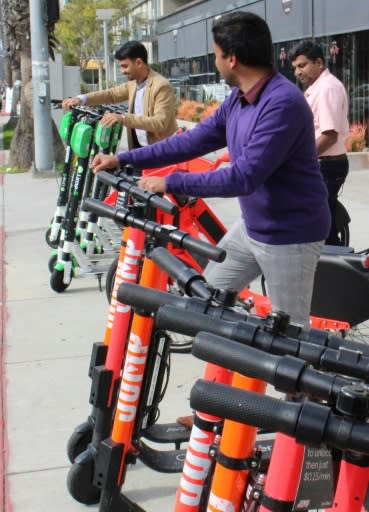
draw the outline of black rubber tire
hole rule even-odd
[[[79,455],[69,470],[67,477],[67,488],[71,496],[77,501],[86,505],[91,505],[99,503],[101,494],[101,490],[93,485],[93,478],[95,466],[95,462],[92,454],[86,455],[90,452],[86,451]]]
[[[54,268],[50,278],[50,285],[53,291],[57,292],[58,293],[63,293],[68,287],[70,283],[68,284],[63,283],[64,271],[61,271]]]
[[[77,457],[86,450],[92,439],[93,431],[93,426],[91,422],[86,422],[84,430],[80,426],[73,432],[68,441],[66,450],[68,458],[71,463],[74,463]]]
[[[52,248],[55,249],[59,246],[61,230],[59,230],[57,240],[53,241],[50,240],[51,231],[51,227],[49,227],[46,232],[45,235],[45,240],[48,245]],[[52,224],[54,219],[51,219],[50,224]]]
[[[111,262],[110,266],[106,275],[105,287],[106,295],[108,302],[110,303],[112,293],[114,285],[115,277],[118,264],[119,256],[118,256]]]
[[[57,261],[57,255],[55,254],[51,256],[48,262],[48,268],[50,273],[52,273],[54,270],[55,265]]]

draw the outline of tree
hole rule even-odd
[[[16,79],[21,79],[20,111],[10,149],[10,157],[9,162],[10,166],[28,169],[34,160],[34,145],[32,81],[31,45],[30,36],[30,17],[28,0],[2,0],[1,6],[2,10],[2,18],[4,22],[4,34],[7,50],[8,70],[10,70],[8,80],[9,85],[14,85]],[[61,163],[64,159],[64,147],[54,122],[53,125],[53,136],[55,160]],[[50,50],[52,51],[55,41],[53,37],[54,24],[48,26]],[[45,24],[47,22],[45,12]]]
[[[96,19],[96,9],[115,9],[116,11],[111,21],[115,29],[110,34],[110,39],[111,51],[114,36],[120,38],[128,36],[128,31],[123,28],[121,20],[128,16],[131,6],[130,0],[108,0],[104,1],[90,0],[70,0],[62,10],[60,19],[56,27],[56,37],[60,43],[63,56],[63,60],[65,64],[69,64],[80,65],[84,70],[90,60],[103,55],[103,32],[101,26],[101,21]]]

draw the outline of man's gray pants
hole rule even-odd
[[[258,242],[252,239],[247,235],[244,223],[241,218],[229,230],[218,245],[227,251],[227,256],[224,262],[220,263],[209,262],[205,270],[204,275],[207,281],[216,288],[231,289],[239,291],[246,287],[254,280],[263,274],[266,280],[268,295],[274,310],[280,310],[289,314],[292,321],[308,327],[315,270],[324,241],[308,243],[281,245],[272,245]]]

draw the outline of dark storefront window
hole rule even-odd
[[[351,123],[358,122],[368,123],[369,117],[369,31],[346,34],[318,37],[314,40],[322,47],[325,58],[326,64],[330,71],[342,81],[345,86],[348,93],[349,101],[349,115]],[[288,78],[296,83],[291,64],[288,59],[288,53],[300,41],[287,41],[289,42],[279,43],[274,45],[274,54],[275,64],[278,70]]]
[[[369,31],[363,31],[349,34],[330,35],[316,38],[316,42],[322,47],[325,56],[326,64],[332,73],[336,75],[344,84],[347,90],[349,99],[349,114],[351,123],[359,122],[369,124]],[[176,59],[161,63],[161,72],[173,83],[178,99],[186,97],[187,98],[201,100],[203,96],[200,84],[220,83],[221,78],[215,66],[214,53],[200,57]],[[295,40],[274,44],[274,63],[279,72],[295,83],[296,82],[291,64],[288,58],[289,51],[301,41]]]

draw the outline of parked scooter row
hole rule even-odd
[[[368,379],[368,347],[313,329],[303,329],[289,324],[286,314],[275,312],[265,318],[249,316],[242,320],[238,313],[227,311],[224,316],[219,304],[208,302],[220,292],[209,289],[201,276],[192,275],[183,286],[203,299],[176,298],[131,284],[122,284],[117,294],[120,301],[153,312],[156,317],[156,328],[176,330],[196,337],[193,349],[194,355],[212,363],[205,368],[204,381],[197,382],[191,393],[191,404],[197,410],[174,508],[176,512],[192,511],[307,510],[322,508],[343,511],[362,509],[369,480],[369,472],[366,455],[369,447],[364,432],[367,428],[369,393],[365,383]],[[273,398],[260,396],[266,390],[261,378],[288,395],[290,400],[296,395],[295,401],[284,403]],[[155,261],[179,276],[183,271],[182,265],[175,263],[169,255],[155,254]],[[257,427],[283,433],[289,436],[277,435],[275,442],[255,443]],[[334,448],[333,454],[325,448],[324,444]],[[311,366],[330,373],[316,372]],[[306,395],[315,401],[308,401],[300,395]],[[322,442],[323,450],[314,451]],[[272,457],[266,456],[273,446]],[[229,369],[239,372],[231,376]]]
[[[325,442],[341,451],[347,447],[367,453],[368,449],[364,434],[368,428],[362,417],[367,415],[367,404],[361,407],[358,418],[345,401],[346,395],[351,393],[351,382],[368,379],[369,350],[367,346],[350,342],[316,329],[305,329],[288,323],[287,316],[277,312],[263,318],[232,310],[236,297],[224,291],[214,290],[204,280],[203,276],[176,259],[153,240],[188,241],[187,249],[197,248],[199,242],[187,235],[138,215],[134,207],[127,209],[111,207],[89,198],[84,204],[100,215],[106,215],[133,229],[145,230],[152,246],[147,252],[139,286],[133,277],[119,286],[115,313],[135,307],[129,331],[114,348],[120,352],[113,368],[108,365],[114,346],[109,344],[101,365],[92,364],[92,402],[94,411],[88,421],[92,438],[83,451],[75,450],[73,464],[68,479],[69,490],[76,499],[85,503],[99,502],[99,510],[143,510],[121,493],[127,469],[138,458],[154,470],[162,472],[180,471],[185,453],[186,457],[175,510],[225,510],[219,505],[237,494],[234,487],[241,474],[245,485],[234,510],[256,510],[262,501],[250,500],[250,508],[244,508],[253,480],[260,473],[266,478],[269,463],[260,457],[263,445],[258,445],[253,456],[257,424],[297,436],[299,442],[307,444]],[[167,330],[178,330],[191,336],[206,331],[200,338],[215,346],[212,362],[241,372],[240,367],[232,368],[241,357],[235,350],[241,342],[278,356],[266,359],[257,352],[249,351],[242,359],[247,382],[256,377],[267,380],[281,391],[289,393],[306,393],[326,403],[287,403],[285,407],[268,398],[264,405],[283,410],[274,416],[254,412],[246,431],[233,430],[233,443],[252,452],[238,456],[217,449],[226,433],[227,420],[223,423],[223,418],[237,415],[229,405],[225,407],[222,401],[223,387],[212,389],[207,402],[202,382],[198,384],[192,393],[193,404],[200,404],[203,411],[210,410],[214,395],[214,409],[227,411],[215,418],[203,413],[197,414],[191,435],[178,425],[162,426],[157,425],[158,405],[168,383],[168,353],[166,335]],[[231,372],[209,365],[204,373],[207,380],[222,382],[228,393]],[[166,293],[160,266],[177,281],[188,298]],[[162,452],[145,443],[146,438],[153,443],[174,443],[176,449]],[[295,458],[294,473],[299,475],[302,462],[301,450],[290,446]],[[361,456],[359,464],[350,459],[349,466],[354,466],[356,478],[365,478]],[[325,371],[340,373],[346,377],[334,377],[310,370],[310,365]],[[352,422],[354,435],[335,433]],[[141,257],[138,251],[130,254],[131,269]],[[239,388],[244,378],[235,375],[233,384]],[[311,428],[314,434],[308,434],[311,415],[318,418]],[[334,479],[332,492],[341,489],[343,484]],[[251,389],[261,392],[266,385],[255,383]],[[225,337],[235,340],[236,346],[227,346]],[[340,455],[339,466],[344,468],[348,461]],[[248,392],[242,396],[246,407],[248,398],[254,396]],[[187,440],[190,444],[185,452],[179,448]],[[321,501],[329,504],[327,496],[322,494]],[[218,481],[229,482],[224,490]],[[223,336],[219,341],[208,332]],[[217,476],[219,471],[224,474],[220,481]],[[244,437],[252,425],[249,438]],[[324,431],[327,420],[331,426]],[[271,501],[280,499],[269,495]],[[334,403],[340,398],[339,407]],[[235,407],[233,398],[229,403]]]
[[[116,252],[119,241],[119,232],[108,225],[100,225],[97,216],[88,212],[81,206],[84,198],[91,196],[97,198],[104,199],[108,192],[108,187],[94,179],[91,164],[94,155],[99,151],[106,153],[115,153],[121,134],[121,125],[117,124],[112,127],[103,126],[100,121],[105,111],[116,107],[105,106],[99,109],[92,109],[77,105],[63,115],[60,127],[60,134],[66,145],[66,155],[62,173],[56,209],[49,228],[46,233],[46,242],[55,249],[49,261],[49,269],[51,273],[50,285],[53,290],[59,293],[65,291],[70,284],[77,266],[84,274],[92,274],[99,277],[108,270],[110,261]],[[57,107],[61,106],[61,102],[56,102]]]

